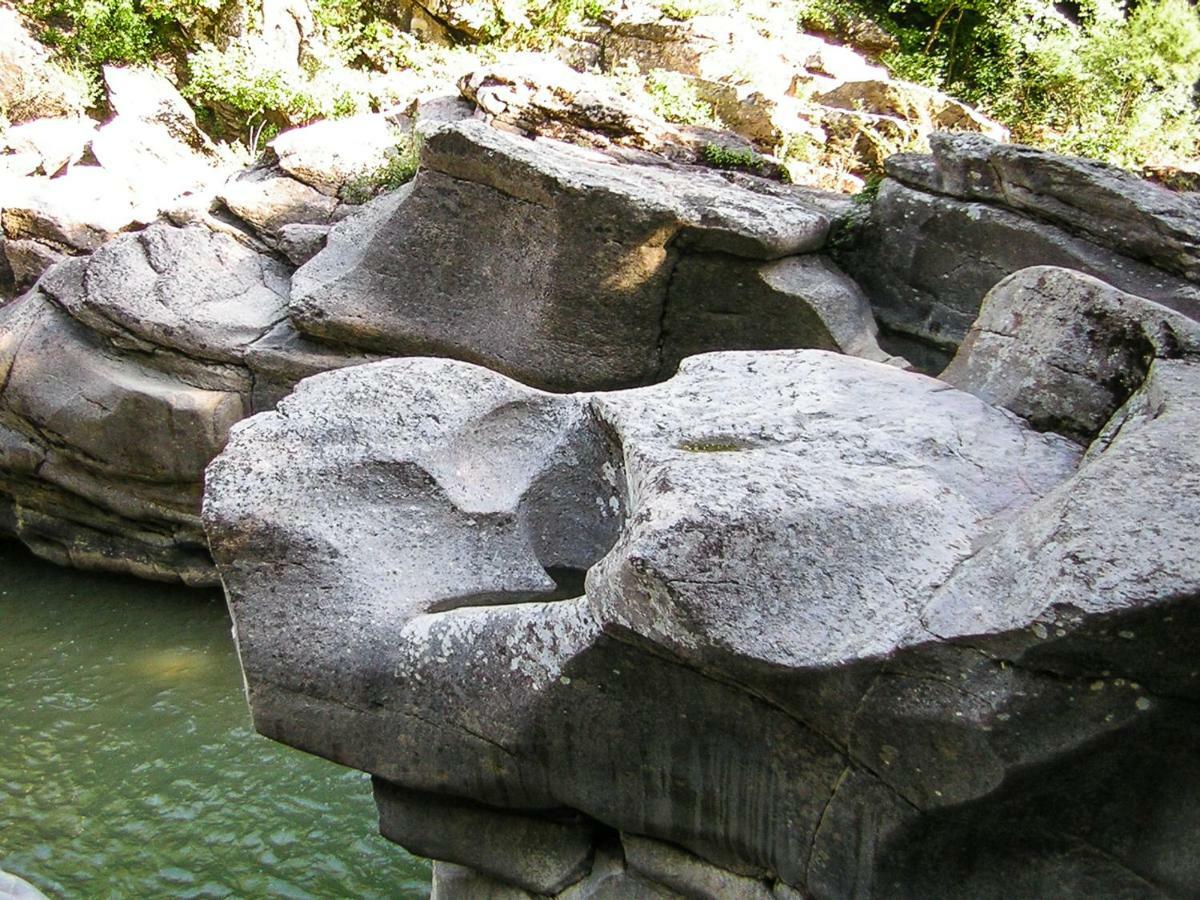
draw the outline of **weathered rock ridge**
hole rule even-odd
[[[434,105],[436,116],[415,115],[417,127],[429,133],[418,180],[361,208],[338,197],[356,163],[376,151],[394,126],[384,116],[359,118],[345,127],[360,139],[354,150],[335,148],[324,125],[291,133],[276,143],[275,160],[173,205],[149,227],[127,220],[127,210],[100,205],[112,222],[45,215],[8,199],[3,212],[10,261],[26,227],[39,247],[53,231],[74,256],[42,259],[50,268],[27,294],[0,309],[0,506],[0,527],[53,561],[201,584],[216,581],[198,519],[202,474],[237,420],[273,406],[301,377],[383,355],[436,353],[483,361],[536,383],[562,390],[647,383],[667,376],[684,355],[716,348],[818,347],[884,360],[869,303],[821,251],[841,198],[667,163],[636,163],[554,142],[513,136],[477,120],[462,122],[460,106]],[[177,95],[146,90],[117,104],[122,111],[184,147],[190,120],[176,109]],[[98,167],[74,167],[66,176],[38,182],[68,200],[82,178],[103,177]]]
[[[1197,241],[1200,234],[1200,202],[1195,194],[1172,192],[1114,167],[1015,145],[1000,144],[975,134],[934,134],[932,156],[906,154],[891,157],[880,193],[838,261],[865,287],[883,327],[900,336],[953,352],[976,318],[984,295],[1003,277],[1028,266],[1051,265],[1083,271],[1119,289],[1160,303],[1195,319],[1200,316],[1200,273]]]
[[[3,494],[3,526],[41,555],[62,563],[200,583],[215,582],[198,516],[203,469],[221,448],[230,425],[255,411],[268,408],[301,377],[365,356],[335,353],[307,342],[287,323],[288,269],[225,236],[195,226],[187,228],[158,224],[108,243],[91,256],[60,263],[41,279],[34,291],[0,309],[0,442],[0,490]]]
[[[665,377],[682,356],[705,349],[802,346],[853,352],[883,360],[870,308],[855,284],[838,276],[826,259],[800,256],[821,251],[829,232],[828,195],[751,179],[732,180],[703,169],[631,163],[559,142],[527,140],[470,119],[437,130],[425,141],[422,172],[410,186],[376,202],[370,212],[335,228],[325,249],[296,272],[293,282],[290,317],[307,334],[392,355],[437,354],[478,362],[531,384],[557,390],[634,385]]]
[[[461,361],[396,359],[312,377],[271,412],[239,424],[208,476],[204,518],[233,612],[256,728],[275,739],[374,774],[383,834],[438,860],[437,896],[685,897],[1178,896],[1196,884],[1196,655],[1200,569],[1189,546],[1200,521],[1200,460],[1191,433],[1200,414],[1200,329],[1193,320],[1072,271],[1033,268],[994,289],[949,375],[959,387],[869,361],[817,351],[718,353],[687,359],[669,382],[627,391],[552,396]],[[1043,432],[989,402],[1031,416]]]

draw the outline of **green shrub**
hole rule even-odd
[[[38,24],[38,37],[46,44],[56,49],[65,60],[96,68],[106,63],[144,63],[150,59],[155,49],[155,32],[149,15],[133,0],[31,0],[20,5],[20,10]]]
[[[233,41],[224,51],[209,46],[188,57],[189,79],[182,93],[197,105],[232,114],[240,121],[248,147],[256,153],[258,140],[268,140],[282,127],[304,124],[320,118],[335,118],[353,115],[370,108],[372,100],[361,83],[350,79],[355,73],[316,66],[309,71],[282,67],[272,62],[252,40]]]
[[[1094,11],[1091,20],[1078,27],[1063,26],[1029,43],[994,106],[999,114],[1013,123],[1016,138],[1051,144],[1061,150],[1134,166],[1162,157],[1194,157],[1200,147],[1200,122],[1193,92],[1200,75],[1200,15],[1184,0],[1151,0],[1138,6],[1128,18]]]
[[[876,172],[872,172],[866,176],[862,190],[852,196],[851,201],[861,206],[870,206],[876,199],[880,190],[884,177],[882,173]]]
[[[645,90],[650,96],[654,112],[664,120],[679,124],[708,127],[720,127],[721,123],[715,114],[712,105],[701,100],[694,85],[685,75],[665,70],[655,70],[645,79]]]
[[[721,5],[713,0],[659,0],[658,7],[662,14],[668,18],[680,21],[686,21],[694,18],[699,15],[706,15],[715,13],[720,11]]]
[[[1186,0],[1145,0],[1125,7],[1115,0],[1079,0],[1073,18],[1043,0],[802,0],[797,3],[797,20],[812,27],[848,29],[856,17],[867,17],[895,39],[897,48],[882,57],[895,76],[936,87],[981,108],[1009,126],[1016,140],[1132,166],[1157,158],[1195,157],[1200,147],[1200,124],[1193,86],[1200,80],[1200,13]]]
[[[756,172],[763,169],[763,160],[753,151],[748,149],[742,150],[732,149],[709,143],[702,148],[700,156],[703,162],[715,168],[741,170]]]
[[[347,181],[341,192],[341,199],[346,203],[361,204],[386,191],[393,190],[413,179],[419,169],[422,140],[416,133],[400,137],[396,146],[387,152],[385,162],[378,168],[364,172]]]

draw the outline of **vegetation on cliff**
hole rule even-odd
[[[895,76],[936,88],[972,104],[1009,127],[1015,140],[1135,167],[1197,158],[1200,135],[1196,85],[1200,82],[1200,14],[1190,0],[1080,0],[1058,5],[1041,0],[740,0],[728,5],[705,0],[651,0],[668,24],[730,11],[774,30],[781,22],[849,44],[887,66]],[[215,131],[252,143],[266,131],[385,106],[396,97],[395,78],[444,72],[456,56],[493,54],[499,50],[562,47],[613,14],[617,0],[487,0],[381,4],[333,0],[288,5],[302,8],[307,33],[295,59],[276,59],[262,52],[253,32],[263,29],[263,0],[18,0],[18,6],[39,28],[39,37],[94,80],[101,64],[155,62],[172,70]],[[648,104],[669,119],[706,124],[713,122],[712,105],[669,72],[652,73],[638,84]]]

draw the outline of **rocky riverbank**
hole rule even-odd
[[[146,69],[106,69],[107,121],[60,115],[9,129],[0,213],[9,300],[0,310],[0,528],[57,563],[227,588],[257,729],[273,738],[373,774],[384,834],[437,861],[438,897],[1184,896],[1195,884],[1196,630],[1200,383],[1200,203],[1110,167],[991,140],[992,126],[942,97],[913,104],[830,70],[843,51],[761,67],[760,101],[735,86],[722,47],[779,49],[705,17],[671,25],[659,20],[608,19],[568,48],[603,69],[617,59],[708,84],[740,132],[672,122],[631,102],[600,73],[539,56],[490,61],[390,109],[282,132],[250,166],[211,140],[168,78]],[[834,122],[867,117],[962,129],[929,136],[930,152],[889,155],[877,193],[849,196],[783,180],[770,126],[820,68],[823,146],[836,145]],[[412,11],[435,34],[474,26]],[[402,187],[387,180],[409,163],[417,171]],[[866,113],[862,92],[897,113]]]

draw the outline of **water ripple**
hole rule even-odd
[[[0,867],[27,879],[52,897],[141,897],[428,898],[429,867],[378,836],[367,777],[266,741],[251,730],[225,608],[214,594],[68,572],[31,559],[18,547],[0,543],[5,582],[0,609]]]

